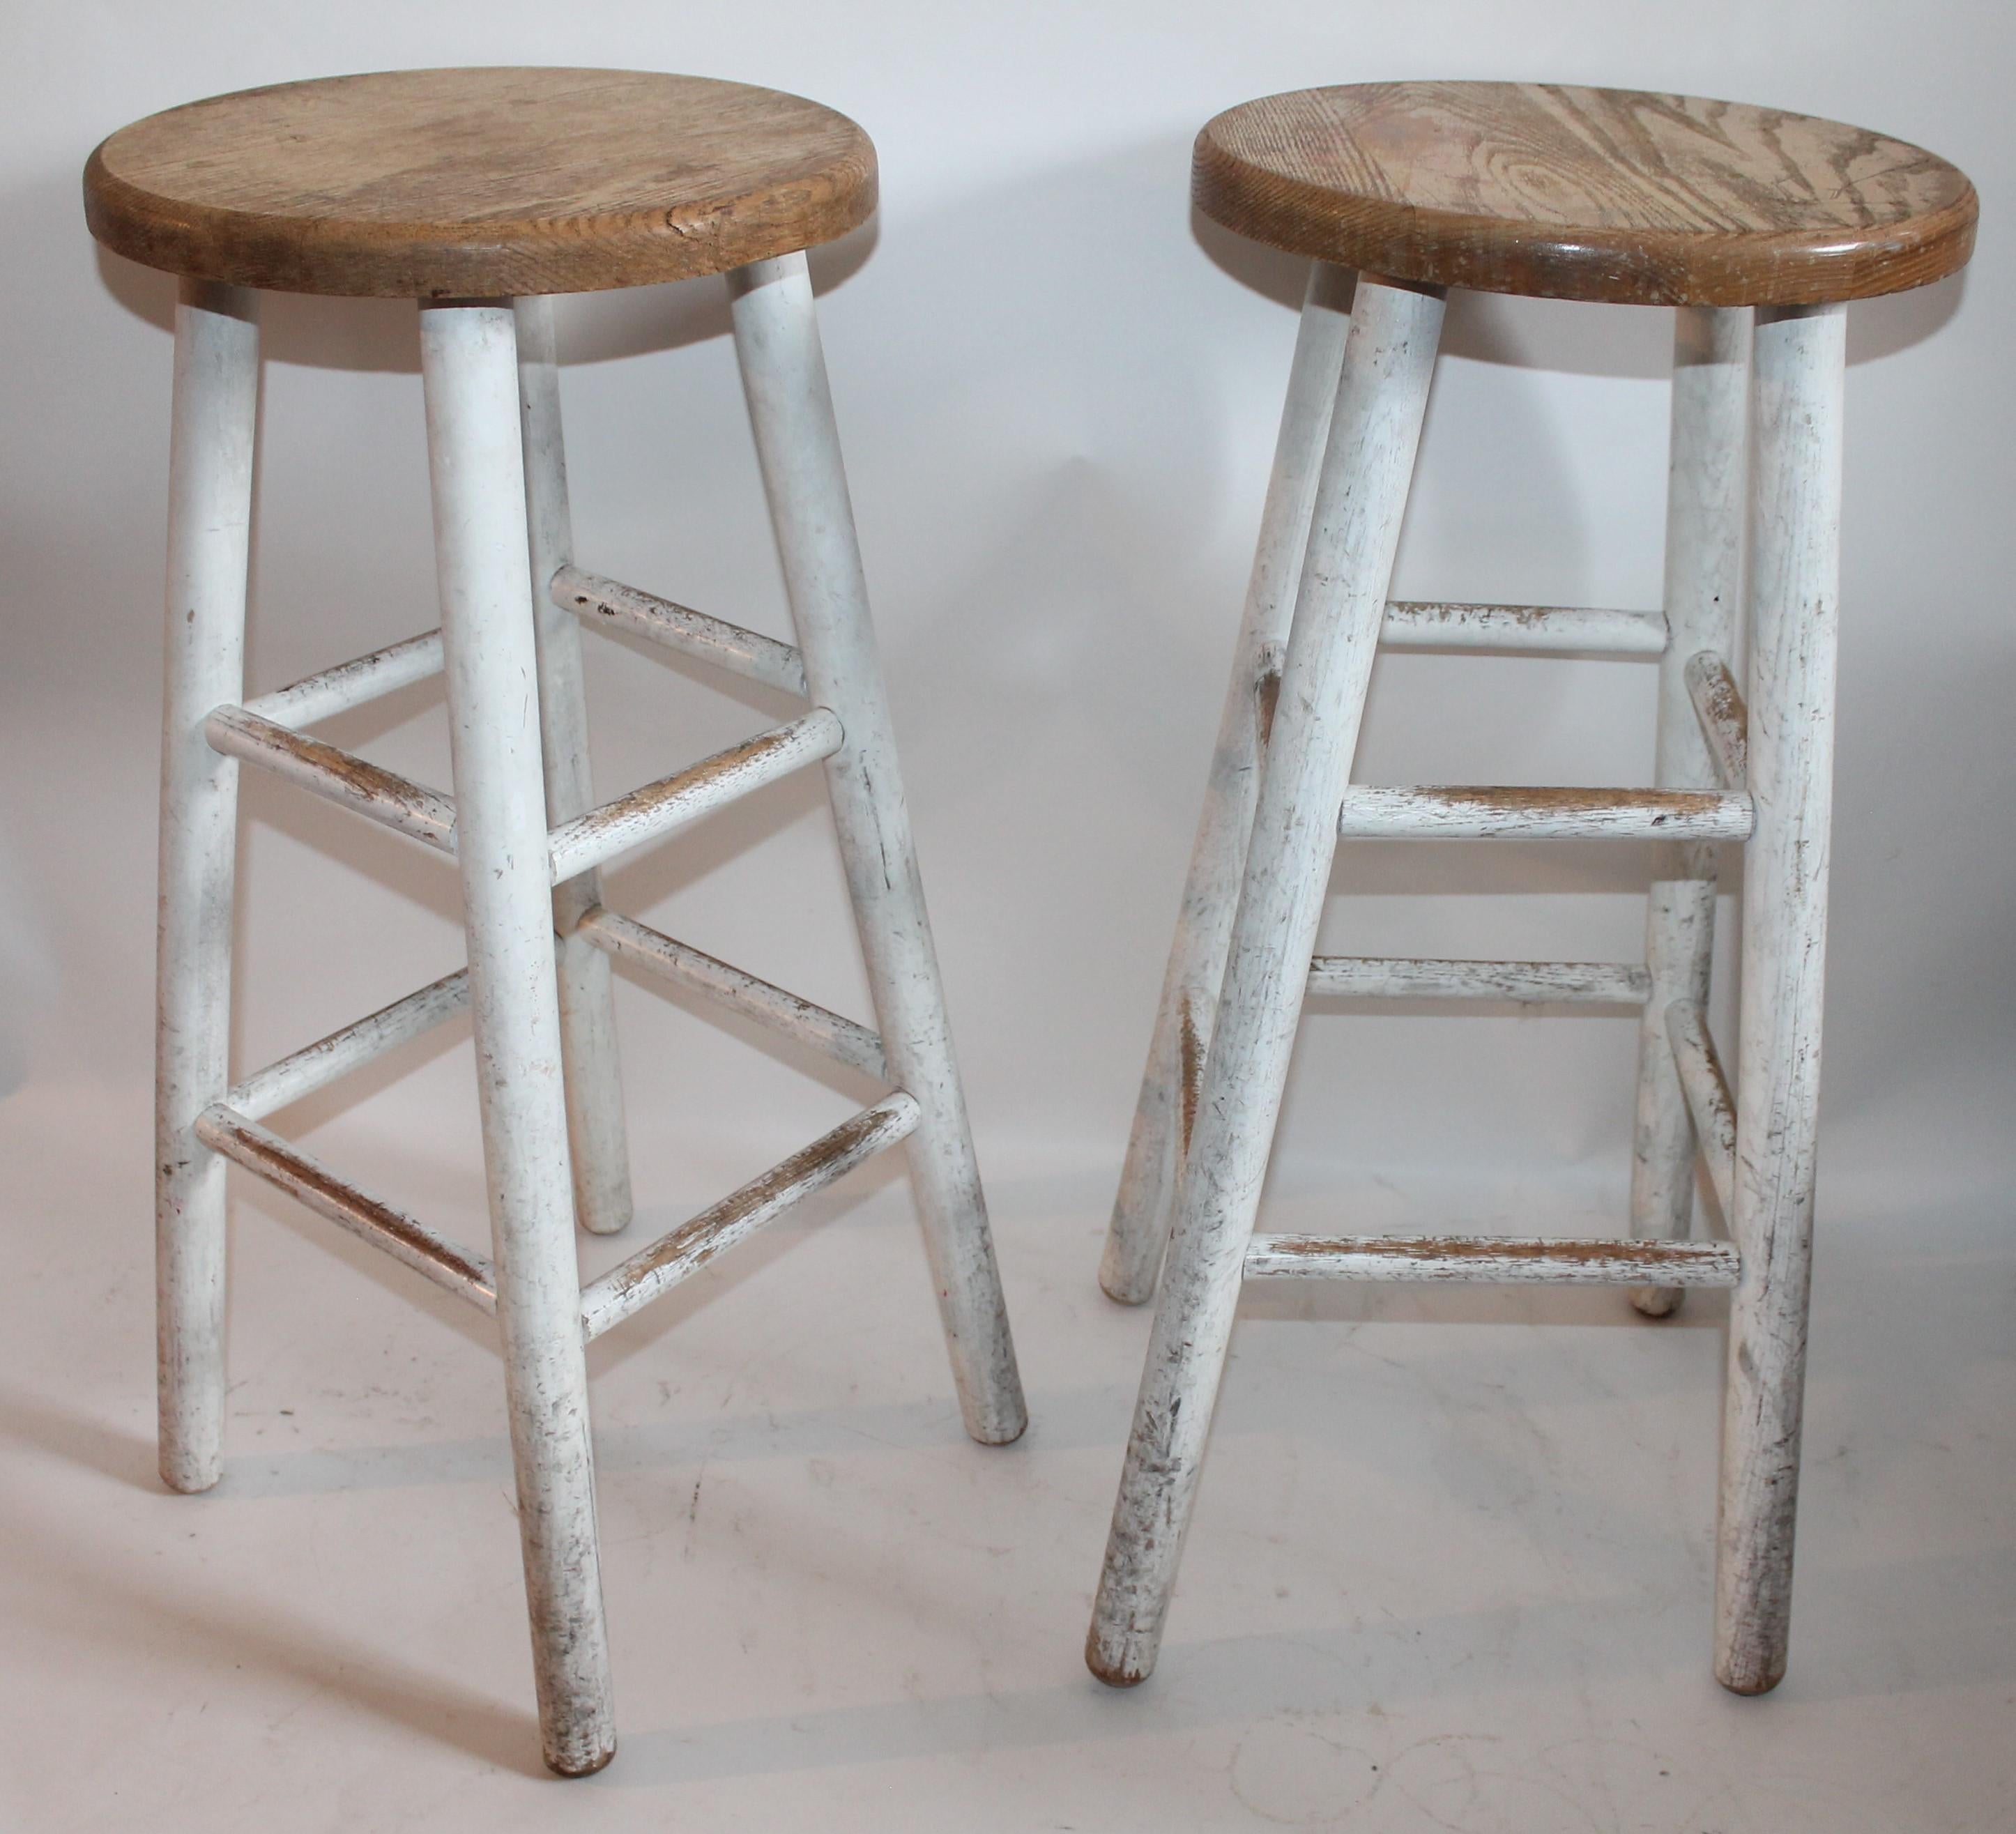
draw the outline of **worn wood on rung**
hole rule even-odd
[[[801,718],[747,739],[674,775],[654,782],[553,829],[550,841],[553,882],[558,883],[664,835],[838,750],[844,738],[840,721],[830,710],[817,707]]]
[[[385,71],[225,94],[149,117],[115,133],[92,153],[84,176],[86,217],[94,236],[116,252],[157,268],[260,289],[338,295],[415,297],[514,297],[642,286],[717,272],[832,240],[866,220],[877,201],[876,154],[863,130],[837,111],[794,95],[709,78],[635,71],[558,68],[466,68]]]
[[[1458,1236],[1413,1237],[1328,1237],[1285,1234],[1255,1235],[1247,1247],[1244,1271],[1251,1278],[1296,1277],[1358,1281],[1629,1285],[1651,1282],[1669,1287],[1728,1287],[1735,1285],[1740,1268],[1737,1251],[1726,1242]]]
[[[221,1103],[204,1111],[196,1129],[204,1144],[293,1196],[308,1208],[492,1316],[496,1308],[495,1275],[490,1260],[437,1233],[412,1217],[334,1174],[318,1160]]]
[[[565,566],[556,573],[549,588],[554,602],[592,622],[603,622],[632,632],[654,642],[802,697],[807,692],[803,658],[796,647],[612,580]]]
[[[1748,837],[1752,819],[1748,797],[1730,793],[1625,789],[1494,786],[1352,786],[1345,793],[1338,829],[1343,838],[1741,840]]]
[[[269,769],[285,780],[447,854],[455,851],[455,805],[441,793],[362,759],[355,754],[262,717],[242,706],[214,709],[203,724],[206,737],[216,750]]]
[[[1323,956],[1312,962],[1307,991],[1312,998],[1453,998],[1528,1003],[1582,1003],[1642,1005],[1649,994],[1650,980],[1642,966],[1620,963],[1475,960]]]
[[[461,969],[257,1071],[229,1090],[223,1105],[247,1119],[257,1120],[330,1084],[465,1011],[468,1003],[467,970]]]
[[[1748,709],[1726,660],[1719,654],[1703,651],[1690,658],[1684,667],[1687,687],[1719,779],[1726,790],[1744,791],[1748,786]]]
[[[1737,1128],[1735,1103],[1701,1008],[1688,1002],[1677,1001],[1667,1005],[1663,1021],[1673,1055],[1679,1084],[1696,1131],[1700,1153],[1705,1163],[1725,1224],[1733,1213]]]
[[[911,1095],[899,1091],[861,1113],[682,1225],[593,1283],[582,1295],[583,1333],[590,1341],[699,1271],[715,1257],[880,1152],[906,1138],[917,1127],[921,1109]]]
[[[244,703],[245,712],[284,727],[302,728],[441,673],[443,666],[441,635],[437,628],[312,675]]]
[[[1924,149],[1856,127],[1784,111],[1676,95],[1522,83],[1396,82],[1294,91],[1234,106],[1206,124],[1195,144],[1193,196],[1202,213],[1237,233],[1297,254],[1400,280],[1484,291],[1618,303],[1727,306],[1845,300],[1903,290],[1943,278],[1965,264],[1972,250],[1978,203],[1965,175]]]
[[[887,1069],[882,1041],[871,1030],[605,907],[597,907],[581,918],[576,930],[608,954],[702,995],[759,1025],[811,1045],[839,1063],[886,1078]]]
[[[1503,650],[1541,654],[1597,653],[1656,657],[1663,653],[1667,642],[1667,624],[1661,613],[1598,608],[1516,606],[1486,603],[1393,601],[1388,605],[1381,638],[1384,645],[1400,649]]]

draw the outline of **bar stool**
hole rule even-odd
[[[496,1318],[502,1342],[545,1761],[565,1775],[598,1770],[614,1753],[584,1360],[585,1343],[805,1197],[905,1138],[966,1427],[988,1444],[1016,1440],[1026,1418],[916,868],[803,252],[864,221],[877,194],[873,146],[851,120],[804,99],[724,81],[614,70],[487,69],[393,72],[247,91],[168,111],[124,129],[92,154],[84,186],[90,228],[110,249],[180,276],[171,460],[159,960],[157,1226],[160,1469],[172,1489],[198,1492],[219,1480],[223,1419],[225,1161],[235,1161]],[[418,300],[441,628],[249,700],[243,660],[258,370],[257,289]],[[549,294],[650,284],[727,273],[736,349],[799,642],[795,647],[579,569],[571,545]],[[250,762],[457,859],[464,898],[468,967],[231,1086],[227,1066],[237,771]],[[887,1095],[582,1289],[571,1230],[620,1231],[632,1213],[609,981],[615,955],[887,1083]],[[596,869],[755,788],[823,761],[880,1035],[605,908]],[[466,1008],[473,1015],[494,1256],[485,1259],[339,1177],[261,1124],[278,1109]],[[579,621],[622,628],[806,699],[803,716],[609,803],[595,804],[588,778]],[[330,714],[441,672],[452,732],[453,800],[308,735]]]
[[[1093,1672],[1116,1686],[1141,1681],[1154,1665],[1240,1289],[1247,1278],[1611,1282],[1656,1317],[1692,1286],[1732,1288],[1717,1550],[1715,1674],[1737,1692],[1769,1690],[1785,1670],[1812,1222],[1832,757],[1845,302],[1922,285],[1959,270],[1971,255],[1978,203],[1964,175],[1920,149],[1837,123],[1689,97],[1524,85],[1409,83],[1305,90],[1237,106],[1208,124],[1195,145],[1194,200],[1222,226],[1314,261],[1232,682],[1101,1278],[1114,1299],[1141,1302],[1168,1260],[1086,1651]],[[1626,1003],[1642,1009],[1630,1240],[1604,1241],[1255,1235],[1253,1228],[1301,1007],[1308,994]],[[1678,308],[1663,615],[1579,609],[1388,602],[1389,581],[1449,288]],[[1660,674],[1654,788],[1387,788],[1349,781],[1373,653],[1381,641],[1410,648],[1657,654]],[[1644,964],[1315,958],[1318,921],[1339,837],[1640,839],[1658,842]],[[1717,842],[1745,843],[1737,1092],[1732,1099],[1705,1023]],[[1690,1238],[1697,1148],[1727,1225],[1726,1239]],[[1731,667],[1739,595],[1748,621],[1748,711]],[[1359,270],[1347,324],[1334,265]]]

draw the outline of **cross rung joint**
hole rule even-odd
[[[554,604],[578,614],[590,624],[623,629],[683,654],[801,697],[808,692],[802,655],[797,649],[711,615],[570,566],[558,570],[549,585]]]
[[[913,1097],[900,1090],[869,1107],[671,1232],[595,1282],[582,1294],[583,1332],[589,1342],[695,1274],[721,1253],[750,1236],[799,1202],[832,1184],[870,1157],[907,1137],[918,1124],[921,1111]]]
[[[598,905],[580,919],[576,930],[604,952],[711,1000],[758,1025],[808,1045],[837,1062],[886,1081],[889,1072],[882,1040],[869,1029],[621,914]]]
[[[441,631],[436,628],[308,677],[245,703],[245,711],[279,725],[296,729],[308,726],[441,673],[445,663]]]
[[[1352,786],[1347,791],[1340,810],[1338,833],[1344,839],[1463,839],[1742,840],[1748,838],[1755,818],[1748,794],[1700,790],[1506,786]]]
[[[1724,1222],[1733,1214],[1737,1119],[1733,1096],[1701,1009],[1690,1001],[1675,1001],[1665,1008],[1665,1027],[1674,1056],[1676,1074]]]
[[[1401,1237],[1326,1237],[1287,1234],[1255,1235],[1249,1244],[1244,1267],[1247,1278],[1297,1277],[1364,1282],[1655,1285],[1669,1287],[1729,1287],[1736,1285],[1739,1268],[1737,1253],[1728,1242],[1684,1240],[1603,1240],[1479,1236]]]
[[[226,1093],[222,1105],[242,1117],[257,1121],[332,1084],[463,1012],[468,1003],[468,970],[458,970],[254,1073]]]
[[[495,1282],[491,1264],[486,1258],[449,1240],[394,1206],[340,1178],[319,1160],[221,1102],[205,1110],[196,1123],[196,1134],[203,1144],[296,1198],[307,1207],[490,1315],[496,1314]]]
[[[268,769],[283,779],[448,854],[455,852],[455,807],[450,798],[332,745],[297,732],[239,705],[213,710],[203,723],[207,741],[218,752]]]
[[[553,829],[549,837],[553,883],[561,883],[715,811],[794,771],[833,755],[845,741],[838,717],[826,708],[815,708],[801,717],[754,736]]]
[[[1386,606],[1381,640],[1389,647],[1418,649],[1501,651],[1539,655],[1605,654],[1653,659],[1662,655],[1669,643],[1668,626],[1662,613],[1596,608],[1499,605],[1486,603],[1393,601]]]
[[[1528,1004],[1594,1004],[1643,1006],[1651,996],[1651,979],[1644,967],[1624,963],[1341,957],[1317,957],[1312,964],[1307,992],[1314,998],[1458,999]]]

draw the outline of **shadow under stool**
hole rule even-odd
[[[1269,1278],[1618,1284],[1648,1316],[1670,1313],[1690,1286],[1731,1288],[1717,1552],[1715,1672],[1734,1692],[1767,1691],[1785,1670],[1814,1189],[1834,699],[1845,303],[1941,279],[1971,256],[1978,203],[1965,177],[1923,149],[1839,123],[1691,97],[1527,85],[1404,83],[1298,91],[1237,106],[1207,124],[1195,145],[1193,200],[1219,225],[1313,262],[1239,646],[1101,1278],[1114,1299],[1138,1304],[1161,1289],[1089,1638],[1089,1667],[1118,1686],[1142,1681],[1154,1667],[1243,1282]],[[1309,994],[1619,1004],[1642,1008],[1629,1239],[1605,1241],[1255,1234],[1256,1215],[1303,1003]],[[1449,289],[1677,308],[1663,612],[1395,602],[1387,596]],[[1350,779],[1374,651],[1396,647],[1658,657],[1656,783],[1648,789],[1366,786]],[[1658,844],[1643,964],[1316,957],[1319,919],[1340,837],[1653,840]],[[1718,843],[1744,844],[1741,986],[1733,1097],[1706,1025]],[[1697,1156],[1704,1161],[1726,1234],[1692,1235]],[[1735,643],[1739,600],[1748,625],[1747,707]]]
[[[802,98],[698,77],[597,70],[487,68],[386,73],[243,92],[149,117],[100,146],[85,174],[89,227],[115,252],[180,276],[171,462],[157,1033],[157,1228],[160,1470],[172,1488],[201,1491],[221,1475],[226,1160],[244,1166],[496,1319],[502,1350],[544,1758],[563,1775],[598,1770],[616,1748],[595,1513],[585,1344],[803,1198],[905,1138],[966,1428],[984,1444],[1015,1440],[1026,1419],[909,826],[804,253],[863,222],[876,204],[875,151],[854,122]],[[243,665],[259,370],[257,293],[265,289],[418,301],[441,628],[250,700]],[[789,645],[579,569],[572,552],[549,294],[646,285],[725,273],[736,351],[798,641]],[[456,859],[463,890],[468,967],[232,1085],[227,1064],[239,764],[250,763]],[[621,1231],[632,1209],[610,986],[614,955],[887,1082],[887,1096],[582,1289],[572,1230]],[[792,771],[823,761],[878,1025],[873,1032],[604,908],[599,868]],[[466,1009],[473,1027],[493,1249],[486,1259],[345,1181],[262,1124],[267,1117]],[[804,715],[611,802],[596,804],[589,780],[579,622],[585,617],[804,697]],[[444,675],[452,743],[452,799],[308,735],[329,716],[437,672]]]

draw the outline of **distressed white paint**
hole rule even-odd
[[[1220,1005],[1208,1050],[1193,1131],[1178,1189],[1174,1229],[1086,1650],[1093,1672],[1116,1685],[1137,1682],[1152,1670],[1193,1502],[1303,999],[1337,836],[1336,813],[1350,771],[1429,389],[1444,307],[1442,297],[1360,279],[1311,520],[1269,757],[1258,793]]]
[[[310,676],[244,703],[244,712],[279,725],[299,730],[439,674],[443,665],[441,638],[438,629],[425,632]]]
[[[469,999],[466,969],[447,976],[257,1071],[232,1088],[224,1099],[225,1106],[247,1119],[259,1120],[337,1081],[466,1010]]]
[[[258,390],[258,341],[254,297],[245,291],[185,280],[177,309],[167,571],[157,946],[155,1167],[160,1473],[171,1489],[193,1493],[212,1487],[221,1476],[225,1388],[225,1166],[195,1135],[197,1117],[225,1094],[228,1077],[238,764],[211,748],[203,728],[211,709],[242,697],[247,584]]]
[[[1731,654],[1744,543],[1750,312],[1747,309],[1681,308],[1676,315],[1663,599],[1672,640],[1659,671],[1654,781],[1663,788],[1712,789],[1719,782],[1696,717],[1686,677],[1687,663],[1700,651]],[[1696,1137],[1665,1033],[1664,1012],[1673,1002],[1705,1007],[1712,953],[1717,860],[1712,844],[1685,842],[1663,848],[1648,895],[1646,959],[1654,988],[1640,1025],[1630,1207],[1633,1235],[1682,1239],[1690,1233],[1694,1202]],[[1680,1290],[1670,1287],[1636,1290],[1631,1302],[1647,1316],[1667,1316],[1680,1304]]]
[[[495,1315],[495,1277],[490,1262],[330,1171],[312,1156],[221,1103],[206,1110],[197,1123],[197,1133],[207,1145],[292,1196],[301,1203],[487,1313]]]
[[[1659,656],[1667,649],[1668,626],[1661,613],[1606,609],[1396,601],[1387,606],[1382,639],[1388,646],[1402,649],[1507,651],[1537,655],[1610,655],[1646,658]]]
[[[551,837],[552,876],[560,883],[666,835],[812,763],[833,756],[846,737],[841,721],[823,706],[792,721],[760,734],[556,827]]]
[[[1704,651],[1689,659],[1684,675],[1689,694],[1719,782],[1725,789],[1742,791],[1747,786],[1747,707],[1726,660],[1720,654]]]
[[[1654,1279],[1667,1286],[1730,1287],[1737,1282],[1737,1256],[1733,1248],[1724,1242],[1610,1241],[1496,1236],[1328,1237],[1285,1234],[1254,1235],[1247,1249],[1244,1271],[1247,1278],[1306,1278],[1363,1282],[1626,1285]]]
[[[887,1065],[881,1041],[869,1029],[615,912],[598,908],[581,918],[578,933],[609,955],[703,996],[755,1023],[809,1046],[838,1062],[887,1081]]]
[[[1382,786],[1353,785],[1343,793],[1337,831],[1341,838],[1577,840],[1628,839],[1741,840],[1749,832],[1751,818],[1748,797],[1715,792],[1509,786]]]
[[[900,1090],[871,1106],[672,1232],[593,1283],[582,1295],[582,1326],[585,1340],[591,1340],[682,1282],[717,1256],[882,1151],[909,1137],[919,1124],[921,1109],[912,1097]]]
[[[572,534],[551,300],[535,297],[515,301],[521,424],[548,822],[557,827],[594,807],[579,624],[549,596],[549,583],[572,559]],[[580,916],[601,902],[600,875],[591,868],[570,876],[559,876],[552,895],[560,1010],[576,1217],[581,1228],[596,1234],[613,1234],[628,1226],[633,1209],[619,1055],[608,958],[574,934]]]
[[[803,660],[797,648],[631,586],[565,566],[553,575],[549,592],[554,603],[594,624],[625,630],[673,650],[801,697],[807,692]]]
[[[1153,1294],[1167,1239],[1174,1181],[1184,1151],[1229,948],[1258,789],[1262,682],[1278,672],[1279,647],[1288,629],[1340,374],[1348,326],[1348,279],[1333,268],[1312,264],[1237,646],[1125,1163],[1099,1272],[1102,1287],[1116,1301],[1137,1305]]]
[[[743,384],[811,699],[839,717],[846,742],[827,761],[827,783],[876,1014],[893,1079],[916,1100],[922,1113],[909,1152],[920,1216],[966,1426],[976,1440],[1004,1444],[1020,1437],[1028,1422],[907,815],[806,262],[798,254],[742,268],[730,276],[734,332]]]
[[[1452,998],[1535,1004],[1577,1003],[1642,1005],[1648,995],[1649,979],[1643,968],[1630,964],[1317,956],[1312,964],[1307,992],[1312,998]]]
[[[1758,818],[1744,864],[1736,1178],[1731,1229],[1744,1269],[1731,1304],[1717,1562],[1716,1674],[1740,1692],[1766,1691],[1783,1677],[1787,1655],[1810,1273],[1831,804],[1839,559],[1845,308],[1760,310],[1755,330],[1748,616],[1751,642],[1749,777]]]
[[[450,798],[332,745],[263,718],[239,706],[222,706],[210,713],[202,728],[207,743],[218,752],[260,766],[300,787],[445,853],[455,850],[455,808]]]
[[[556,1771],[578,1775],[605,1764],[615,1750],[608,1652],[602,1603],[559,1019],[513,321],[508,304],[454,304],[422,307],[421,342],[473,1019],[502,1344],[544,1755]]]
[[[1701,1009],[1676,1000],[1665,1008],[1665,1029],[1673,1055],[1679,1081],[1723,1219],[1733,1215],[1737,1116],[1734,1104]]]

